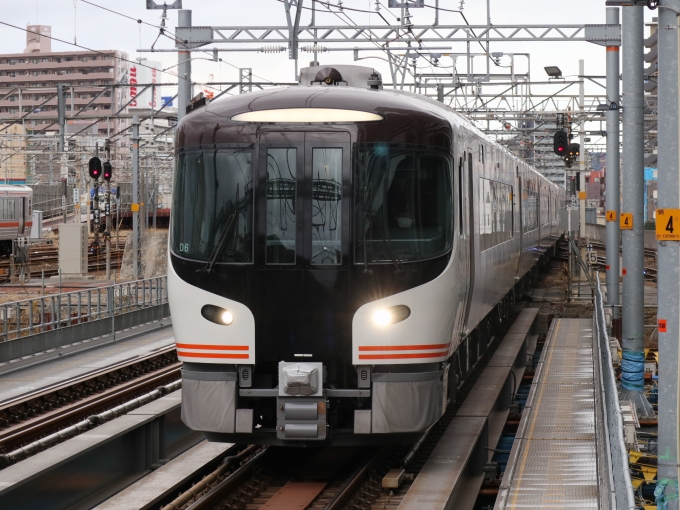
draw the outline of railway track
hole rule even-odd
[[[0,453],[9,452],[79,421],[91,415],[103,412],[158,387],[180,379],[181,362],[177,361],[174,345],[153,353],[116,364],[0,403]]]
[[[595,248],[598,250],[605,250],[607,246],[603,243],[598,242],[594,241],[591,241],[590,244]],[[655,257],[657,254],[657,250],[654,249],[644,248],[644,255],[650,257]]]
[[[169,501],[165,501],[162,510],[274,510],[312,509],[317,510],[355,510],[396,509],[407,493],[413,482],[483,372],[505,333],[513,323],[511,319],[495,335],[486,354],[478,361],[458,391],[455,402],[451,402],[444,416],[415,443],[378,447],[311,448],[297,449],[273,446],[265,447],[240,445],[236,447],[246,453],[236,461],[225,462],[214,472],[197,474],[191,488]],[[392,488],[386,488],[385,483],[395,473],[400,473],[398,483]]]
[[[657,281],[657,269],[652,267],[644,267],[644,276],[646,280],[651,281]],[[597,264],[594,264],[594,267],[601,271],[606,271],[606,257],[598,256],[597,259]],[[558,257],[560,260],[567,261],[568,259],[568,253],[566,249],[559,251]],[[657,255],[655,250],[649,250],[645,249],[645,255],[648,255],[648,251],[653,253],[653,255]],[[596,249],[604,249],[604,245],[595,246],[596,243],[592,243]]]
[[[31,272],[31,277],[36,278],[41,277],[44,271],[44,276],[49,277],[58,275],[58,247],[37,245],[30,248]],[[106,266],[106,255],[104,250],[97,255],[88,252],[88,272],[105,270]],[[123,256],[125,241],[116,246],[114,242],[111,247],[111,263],[115,268],[119,267]],[[0,275],[9,275],[10,261],[8,258],[0,260]],[[55,267],[43,268],[42,266],[55,264]]]

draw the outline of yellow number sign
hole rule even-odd
[[[612,210],[608,210],[606,213],[606,221],[616,221],[617,219],[617,215],[616,211]]]
[[[680,209],[658,209],[656,212],[656,236],[657,240],[662,240],[666,241],[670,240],[675,241],[680,241]]]
[[[633,214],[631,213],[621,213],[620,220],[620,228],[623,230],[632,230],[633,228]]]

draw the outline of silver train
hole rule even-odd
[[[302,69],[300,86],[236,96],[193,110],[178,126],[168,271],[170,303],[179,359],[183,362],[182,420],[214,441],[296,445],[349,444],[406,441],[427,429],[446,411],[447,402],[487,345],[481,340],[505,315],[537,265],[560,237],[559,214],[566,193],[479,131],[461,115],[442,104],[414,94],[382,90],[380,75],[371,68],[337,66]]]
[[[32,226],[32,210],[33,190],[28,186],[4,184],[0,184],[0,256],[9,256],[12,254],[13,242],[21,237],[28,237]]]

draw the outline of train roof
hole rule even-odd
[[[496,148],[523,165],[529,165],[479,130],[464,115],[441,103],[421,95],[404,91],[375,89],[344,86],[301,86],[272,88],[252,93],[232,96],[223,100],[216,101],[196,110],[183,118],[178,127],[176,141],[177,148],[229,143],[253,143],[263,129],[267,129],[271,124],[238,122],[232,118],[239,114],[269,110],[301,108],[339,109],[373,113],[384,117],[384,122],[367,122],[355,125],[363,139],[370,141],[372,136],[378,141],[384,141],[386,134],[396,143],[408,143],[450,147],[453,142],[452,128],[463,128]],[[346,129],[347,123],[322,122],[305,125],[323,125],[324,130]],[[301,125],[283,124],[289,130],[296,130]],[[540,178],[552,183],[532,168]]]
[[[8,193],[12,192],[17,193],[33,193],[33,189],[28,186],[24,185],[6,184],[0,184],[0,193]]]

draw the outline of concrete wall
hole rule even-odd
[[[606,244],[606,227],[602,225],[586,224],[586,236],[591,240]],[[656,250],[657,248],[656,232],[652,230],[645,230],[644,233],[645,238],[644,243],[645,249],[651,249]]]
[[[149,278],[163,276],[167,274],[167,262],[168,230],[152,230],[150,229],[143,232],[140,250],[142,259],[142,274],[139,275],[140,278]],[[132,263],[133,265],[132,240],[132,235],[128,235],[122,260],[120,278],[123,279],[133,279]]]

